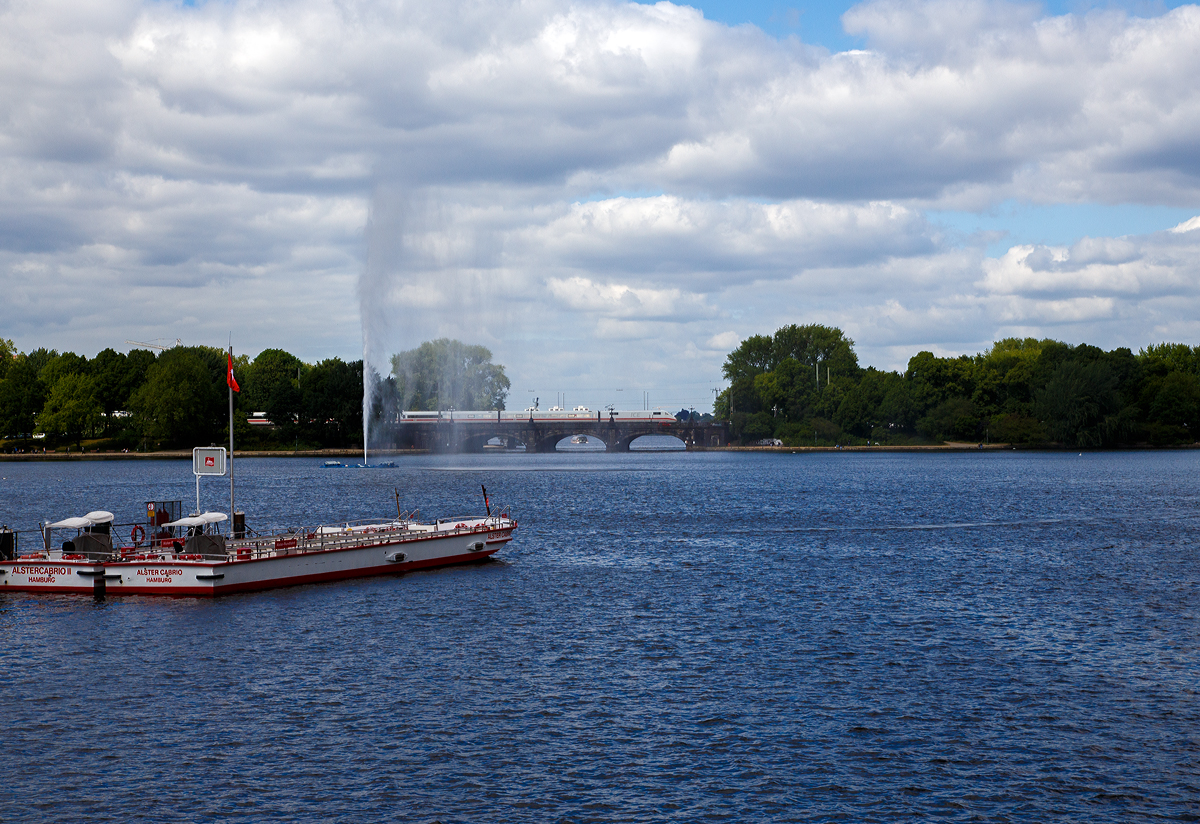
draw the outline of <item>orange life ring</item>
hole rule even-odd
[[[140,525],[135,525],[131,532],[131,539],[134,543],[135,548],[140,546],[146,535],[145,529]]]

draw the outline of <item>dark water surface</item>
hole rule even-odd
[[[411,459],[394,470],[338,471],[301,459],[238,460],[239,499],[251,525],[304,524],[393,513],[392,491],[430,517],[478,511],[480,482],[520,520],[517,538],[493,562],[399,577],[307,586],[208,601],[0,595],[1,821],[19,821],[779,821],[1196,821],[1200,812],[1200,520],[1197,515],[1200,452],[1120,454],[533,455]],[[150,497],[195,498],[195,485],[186,462],[0,464],[0,520],[21,528],[102,507],[132,521]],[[216,479],[203,486],[205,508],[226,509],[228,488]]]

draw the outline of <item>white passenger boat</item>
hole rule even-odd
[[[510,541],[517,524],[507,512],[423,522],[405,513],[395,519],[327,524],[307,529],[280,531],[272,534],[231,536],[219,528],[228,519],[224,513],[205,513],[164,522],[153,517],[179,502],[148,503],[149,526],[133,525],[130,546],[112,546],[112,513],[98,512],[46,525],[39,550],[21,555],[14,532],[0,533],[0,591],[118,595],[212,596],[301,584],[389,574],[484,560]],[[74,533],[58,549],[52,548],[52,536],[64,530]]]
[[[233,444],[233,392],[238,390],[233,374],[232,345],[228,354],[230,447],[198,447],[193,450],[193,473],[196,477],[196,514],[182,518],[182,501],[148,501],[145,523],[128,524],[130,545],[113,546],[114,514],[102,510],[40,526],[33,551],[22,555],[18,532],[0,527],[0,591],[121,595],[211,596],[309,583],[381,575],[485,560],[510,541],[517,524],[505,508],[494,512],[483,487],[485,517],[442,518],[430,524],[419,521],[416,513],[402,513],[396,492],[397,519],[350,522],[257,534],[246,530],[242,513],[234,513],[233,529],[221,530],[229,518],[224,512],[200,512],[200,477],[229,475],[231,511],[234,507]],[[394,468],[394,463],[375,464]]]

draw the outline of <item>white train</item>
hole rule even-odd
[[[399,422],[446,422],[467,423],[517,422],[554,423],[573,421],[605,422],[610,420],[618,422],[659,422],[665,425],[677,422],[672,413],[661,409],[645,410],[592,410],[583,406],[577,406],[570,410],[556,406],[546,410],[530,407],[520,411],[441,410],[437,411],[404,411],[399,414]]]

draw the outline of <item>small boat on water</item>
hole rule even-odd
[[[510,541],[517,524],[506,511],[479,516],[444,518],[428,523],[418,520],[418,513],[398,513],[398,518],[337,523],[258,534],[243,528],[240,516],[234,530],[221,531],[220,525],[228,521],[227,514],[213,511],[166,521],[163,517],[179,513],[180,501],[147,503],[148,523],[131,525],[129,546],[113,545],[113,514],[102,510],[44,525],[37,550],[21,555],[16,531],[0,530],[0,591],[102,595],[154,595],[206,597],[302,584],[397,573],[484,560]],[[54,549],[55,538],[66,538]]]
[[[494,512],[483,488],[485,515],[443,518],[430,523],[418,521],[418,512],[402,513],[396,492],[396,518],[327,524],[259,533],[246,528],[243,514],[234,510],[233,439],[233,393],[240,390],[233,375],[233,345],[228,351],[227,378],[230,405],[230,450],[214,446],[193,448],[193,473],[196,477],[196,513],[182,518],[182,501],[148,501],[145,523],[127,524],[130,544],[114,545],[115,516],[104,509],[42,525],[34,535],[35,550],[22,555],[18,531],[0,527],[0,592],[69,593],[98,595],[149,595],[205,597],[294,585],[389,574],[485,560],[510,541],[517,524],[505,508]],[[232,529],[220,529],[230,516],[220,512],[200,512],[200,477],[229,474]],[[395,468],[395,462],[365,463],[361,468]],[[325,461],[325,468],[349,467],[339,461]]]

